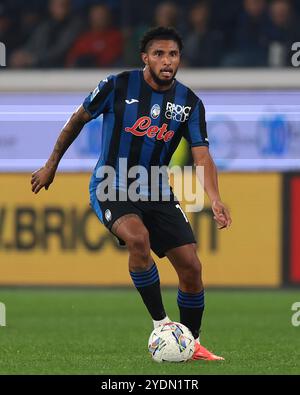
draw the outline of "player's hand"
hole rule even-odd
[[[212,203],[212,208],[214,215],[214,219],[217,223],[218,229],[229,228],[232,222],[231,217],[229,211],[223,203],[219,200],[214,200]]]
[[[31,182],[32,186],[32,190],[36,195],[44,186],[47,191],[55,176],[55,170],[46,167],[42,167],[42,168],[32,173]]]

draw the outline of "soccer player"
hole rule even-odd
[[[195,166],[204,166],[204,188],[210,200],[215,219],[219,228],[228,228],[231,223],[229,211],[221,201],[218,185],[216,168],[209,152],[205,118],[205,110],[202,101],[188,88],[175,79],[180,60],[183,43],[177,32],[173,28],[156,27],[147,32],[141,40],[141,56],[145,66],[143,70],[126,71],[116,75],[112,75],[102,81],[71,117],[63,128],[50,157],[44,166],[32,174],[32,192],[37,193],[44,187],[48,189],[54,178],[60,159],[87,122],[103,113],[103,126],[101,136],[101,154],[90,181],[90,202],[100,221],[127,247],[129,254],[129,270],[132,280],[152,318],[154,327],[171,321],[165,311],[161,295],[159,275],[156,265],[151,255],[151,249],[160,257],[167,257],[177,273],[179,281],[177,302],[180,314],[180,322],[190,329],[196,341],[196,345],[193,359],[216,360],[222,359],[206,349],[200,342],[199,335],[204,306],[204,291],[201,274],[201,265],[197,255],[195,239],[190,225],[170,187],[168,189],[161,180],[155,183],[150,176],[147,181],[141,176],[139,188],[141,198],[136,201],[128,196],[124,197],[124,191],[128,192],[131,186],[129,174],[125,174],[122,159],[126,161],[128,172],[134,166],[142,166],[151,174],[151,167],[167,165],[182,137],[186,138],[190,145]],[[113,182],[102,188],[107,179],[102,171],[109,166],[115,171]],[[151,187],[158,191],[158,198],[154,201],[143,199],[151,195]],[[111,192],[108,199],[103,199],[104,190]]]

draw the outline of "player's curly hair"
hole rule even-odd
[[[147,31],[141,39],[140,42],[140,52],[142,53],[147,51],[148,44],[153,40],[173,40],[178,43],[179,51],[181,52],[183,48],[183,42],[181,37],[177,31],[174,28],[170,27],[165,27],[160,26],[152,28],[151,29]]]

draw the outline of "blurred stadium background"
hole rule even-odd
[[[299,345],[299,329],[291,324],[292,304],[299,301],[300,273],[300,147],[299,110],[300,88],[299,69],[295,67],[293,43],[300,41],[300,0],[163,1],[139,2],[131,0],[84,1],[80,0],[9,0],[0,2],[0,40],[7,48],[0,72],[0,299],[7,307],[7,327],[0,330],[4,356],[0,362],[0,373],[162,373],[161,369],[143,360],[151,324],[128,275],[126,252],[118,247],[111,235],[100,225],[89,207],[88,185],[90,173],[98,158],[100,118],[88,124],[65,155],[54,183],[47,192],[34,196],[30,187],[30,173],[42,166],[50,154],[59,132],[69,116],[101,79],[115,72],[141,66],[137,41],[143,32],[153,25],[175,26],[184,38],[185,48],[178,78],[197,92],[205,104],[212,155],[218,165],[222,197],[230,208],[234,222],[231,231],[217,232],[209,207],[189,216],[198,241],[198,251],[203,264],[208,306],[203,330],[205,339],[227,357],[229,364],[206,367],[202,372],[215,373],[300,373],[300,365],[295,353]],[[166,260],[157,259],[167,305],[174,317],[178,319],[175,303],[176,274]],[[176,152],[171,165],[191,165],[189,150],[184,141]],[[119,327],[134,349],[129,352],[119,336]],[[199,373],[197,367],[186,365],[180,373]],[[101,339],[111,335],[115,341],[107,346]],[[178,374],[178,369],[168,366],[164,372]],[[119,366],[119,350],[127,357]],[[67,290],[69,286],[85,288]]]

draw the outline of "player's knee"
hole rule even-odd
[[[188,263],[185,269],[182,273],[181,278],[182,284],[183,282],[185,286],[189,291],[190,292],[196,292],[196,290],[198,290],[203,287],[202,282],[202,269],[201,264],[198,258],[194,259],[191,259]]]
[[[147,230],[146,229],[137,234],[130,237],[127,242],[127,245],[130,255],[134,256],[135,258],[143,264],[147,265],[149,261],[150,253],[150,248],[149,235]]]

